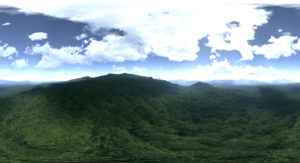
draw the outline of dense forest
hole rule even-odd
[[[60,83],[17,88],[0,88],[0,162],[96,162],[103,161],[128,162],[133,161],[194,162],[300,162],[300,85],[295,84],[291,85],[267,86],[269,85],[239,87],[227,89],[214,87],[208,84],[199,82],[191,86],[181,86],[161,80],[127,74],[114,75],[110,74],[104,76]]]

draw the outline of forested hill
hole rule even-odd
[[[184,87],[161,80],[128,74],[111,74],[95,78],[83,78],[62,83],[37,86],[29,90],[0,99],[0,162],[42,162],[88,162],[111,161],[142,161],[183,162],[187,161],[202,162],[279,162],[300,161],[300,122],[299,111],[300,102],[299,93],[290,94],[278,89],[266,86],[257,88],[257,93],[249,93],[243,91],[215,88],[208,84],[200,82],[188,87]]]
[[[51,85],[48,87],[37,87],[29,91],[24,92],[23,94],[44,94],[51,99],[56,100],[60,99],[64,101],[73,100],[76,102],[82,102],[86,99],[87,100],[95,100],[95,101],[103,99],[119,98],[120,97],[124,98],[139,97],[153,97],[166,94],[175,94],[181,92],[184,88],[178,85],[170,83],[166,81],[153,79],[153,78],[134,75],[124,73],[118,75],[114,74],[110,74],[102,76],[95,78],[83,78],[76,80],[72,80],[68,82],[64,83],[59,83]]]

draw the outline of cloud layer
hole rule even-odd
[[[267,24],[272,13],[259,7],[271,2],[265,0],[243,1],[229,0],[223,1],[213,0],[209,2],[191,1],[173,1],[169,0],[161,1],[144,1],[132,0],[128,1],[116,0],[103,0],[99,1],[89,0],[83,0],[63,1],[59,0],[47,1],[39,1],[29,0],[25,2],[16,0],[3,0],[0,4],[17,7],[23,12],[30,14],[40,13],[73,21],[86,23],[89,25],[80,33],[71,37],[82,45],[74,46],[63,45],[53,47],[52,40],[42,44],[36,44],[26,49],[26,53],[30,55],[38,55],[42,57],[34,67],[39,68],[54,68],[68,64],[92,65],[94,62],[115,64],[128,61],[145,61],[151,54],[166,58],[171,62],[194,61],[202,54],[198,44],[200,39],[207,38],[206,46],[211,48],[210,55],[211,64],[206,66],[200,65],[195,69],[188,71],[179,70],[165,74],[147,73],[160,78],[167,79],[183,78],[191,80],[236,79],[241,78],[255,80],[259,79],[268,80],[274,80],[283,76],[289,79],[289,76],[271,67],[255,66],[235,66],[227,60],[218,61],[221,57],[220,51],[237,51],[241,54],[240,61],[253,60],[256,55],[262,55],[268,59],[277,59],[281,57],[288,57],[296,54],[300,49],[300,42],[298,37],[282,32],[282,28],[277,31],[282,35],[278,37],[272,36],[265,45],[250,45],[248,41],[255,40],[255,30],[262,25]],[[0,47],[0,56],[4,58],[11,58],[18,54],[17,48],[5,44]],[[130,68],[113,66],[112,69],[118,71],[128,71],[141,74],[148,70],[140,67]],[[44,32],[36,32],[27,37],[33,41],[48,39],[48,34]],[[28,66],[28,59],[18,59],[11,64],[16,68],[23,68]],[[99,31],[112,29],[120,31],[113,33],[106,33],[100,36]],[[272,2],[272,4],[294,4],[298,1],[289,0],[284,2]],[[98,36],[100,37],[91,37],[91,35]]]
[[[183,70],[176,70],[172,72],[169,72],[165,74],[157,74],[153,73],[152,76],[163,79],[171,80],[188,79],[186,80],[198,81],[221,80],[251,80],[264,81],[268,82],[270,81],[286,79],[292,81],[299,81],[300,78],[295,79],[294,74],[290,74],[284,73],[271,67],[255,66],[232,66],[226,59],[222,61],[213,61],[211,65],[203,66],[199,65],[196,69],[181,71]]]
[[[237,50],[241,52],[242,60],[248,60],[253,58],[251,48],[248,44],[248,40],[254,39],[254,31],[256,27],[268,22],[268,17],[270,13],[261,9],[257,9],[258,6],[238,3],[234,5],[213,1],[206,3],[195,1],[189,1],[185,2],[179,1],[150,1],[146,2],[134,1],[130,3],[118,0],[108,1],[82,1],[76,0],[71,3],[59,1],[47,2],[47,5],[38,2],[34,5],[30,5],[19,2],[14,3],[14,6],[20,7],[22,11],[29,12],[39,12],[56,17],[65,18],[75,21],[84,22],[89,24],[89,29],[96,34],[100,28],[117,29],[124,31],[125,35],[121,36],[107,36],[102,40],[93,40],[90,46],[103,42],[107,42],[100,46],[107,46],[103,50],[98,49],[103,54],[110,54],[116,57],[115,59],[102,55],[96,60],[105,61],[119,61],[143,59],[150,53],[167,58],[171,61],[193,61],[198,57],[197,52],[201,51],[198,45],[198,40],[205,37],[209,39],[207,46],[212,47],[213,51],[220,50]],[[227,25],[233,21],[239,22],[240,25],[235,27]],[[121,43],[126,47],[121,51],[118,45],[111,45]],[[80,35],[75,38],[78,40],[84,39],[86,35]],[[38,35],[31,40],[38,40]],[[134,57],[127,55],[130,51]],[[3,3],[12,4],[9,0]],[[120,53],[125,53],[121,57]],[[92,53],[87,54],[92,56]]]

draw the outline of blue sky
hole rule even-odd
[[[208,81],[213,80],[258,80],[263,81],[286,80],[300,83],[300,4],[295,1],[241,1],[227,0],[221,1],[213,0],[208,3],[190,0],[182,1],[174,1],[166,0],[162,2],[157,1],[115,0],[74,0],[70,1],[48,0],[44,1],[26,0],[22,1],[14,0],[1,0],[0,8],[0,79],[19,81],[25,80],[38,81],[56,81],[67,80],[84,76],[98,76],[110,73],[131,73],[169,80],[175,80],[179,79]]]

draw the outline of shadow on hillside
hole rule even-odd
[[[260,99],[262,107],[267,109],[274,110],[277,115],[284,115],[292,113],[294,113],[298,110],[297,107],[297,102],[289,97],[288,96],[288,92],[275,88],[271,86],[259,86],[258,89]]]

